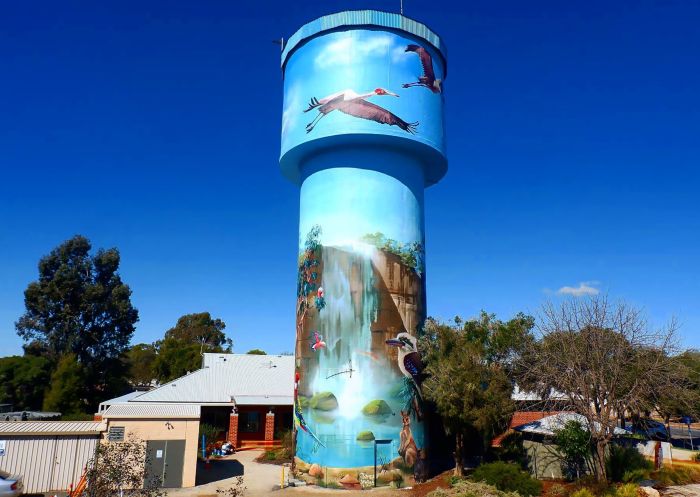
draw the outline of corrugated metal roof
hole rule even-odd
[[[564,428],[567,422],[572,421],[577,421],[585,430],[589,426],[586,418],[580,414],[569,412],[560,412],[522,425],[512,427],[517,431],[552,436],[558,431]],[[614,435],[621,435],[628,434],[631,432],[618,427],[614,427]],[[598,429],[598,423],[594,421],[596,429]]]
[[[236,405],[284,405],[293,403],[293,396],[269,396],[265,395],[253,396],[238,395],[234,397]]]
[[[349,26],[376,26],[403,31],[426,41],[436,48],[442,56],[446,75],[447,71],[447,49],[443,39],[424,24],[397,13],[372,10],[358,10],[354,11],[344,11],[320,17],[304,25],[299,29],[287,40],[281,56],[281,66],[284,68],[287,59],[297,46],[306,40],[322,32]]]
[[[49,435],[54,434],[67,435],[90,434],[98,434],[105,430],[105,426],[102,422],[86,421],[19,421],[15,422],[0,422],[0,435]]]
[[[104,411],[110,406],[117,404],[121,404],[126,403],[130,400],[139,396],[145,392],[143,391],[133,391],[121,396],[107,400],[100,403],[98,409],[98,414]]]
[[[540,401],[544,400],[543,396],[535,392],[521,390],[519,386],[515,384],[515,387],[511,395],[511,399],[515,401]],[[550,400],[567,400],[568,398],[565,394],[556,391],[552,391],[546,396]]]
[[[293,405],[294,356],[286,356],[235,354],[227,354],[224,361],[211,362],[209,366],[165,384],[159,388],[146,392],[128,403],[183,403],[206,404],[252,404],[251,400],[268,400],[267,405]]]
[[[132,402],[127,404],[117,404],[110,407],[101,414],[104,419],[127,418],[199,418],[200,414],[200,406],[189,404],[140,404]]]

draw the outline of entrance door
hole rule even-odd
[[[185,440],[152,440],[147,441],[146,454],[146,463],[144,483],[144,487],[180,488],[182,485],[182,481],[184,461]]]
[[[168,488],[178,488],[182,487],[182,483],[184,462],[185,440],[173,440],[171,441],[166,441],[166,449],[165,472],[163,487]]]

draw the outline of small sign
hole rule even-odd
[[[5,456],[6,448],[6,441],[4,440],[0,440],[0,456]]]
[[[156,458],[162,458],[163,456],[163,450],[156,450]]]

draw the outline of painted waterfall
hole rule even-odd
[[[416,338],[425,317],[422,200],[400,181],[375,171],[349,168],[336,168],[319,172],[306,179],[302,187],[297,319],[295,409],[297,466],[315,483],[353,488],[367,483],[367,475],[374,470],[374,439],[391,440],[379,449],[380,483],[408,483],[424,471],[425,449],[420,388],[420,359],[417,353]]]

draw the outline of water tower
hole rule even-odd
[[[297,467],[311,480],[349,487],[372,484],[376,449],[381,467],[379,485],[402,479],[404,485],[426,473],[430,454],[421,389],[422,365],[415,343],[426,315],[423,189],[438,182],[447,171],[443,110],[446,51],[442,39],[425,25],[398,14],[368,10],[340,12],[310,21],[290,37],[283,49],[284,95],[280,163],[283,174],[300,186],[300,230],[296,316],[296,364],[295,411]]]

